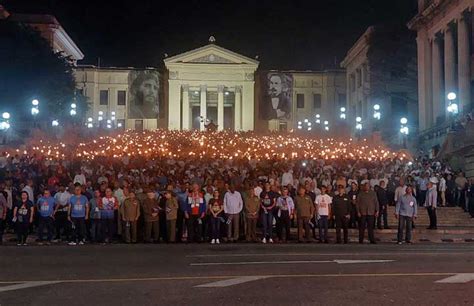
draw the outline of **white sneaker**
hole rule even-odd
[[[262,241],[262,243],[266,244],[267,242],[266,238],[263,238]]]
[[[76,246],[77,245],[76,242],[71,241],[71,242],[68,243],[68,245],[72,246]]]
[[[21,243],[17,243],[17,246],[22,246],[22,244]]]
[[[271,237],[269,240],[269,243],[273,243],[273,241]]]
[[[211,244],[215,244],[216,242],[216,240],[214,239],[212,239]]]
[[[216,244],[220,244],[220,243],[219,239],[216,239]]]
[[[84,245],[84,243],[85,242],[81,241],[80,240],[79,245]]]

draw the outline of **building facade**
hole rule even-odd
[[[45,38],[49,43],[53,52],[62,52],[65,56],[69,56],[74,63],[84,58],[84,54],[67,33],[65,30],[54,16],[41,14],[20,14],[14,13],[12,14],[7,11],[0,4],[0,19],[7,19],[11,21],[23,23],[28,25],[39,32],[43,38]]]
[[[450,102],[447,97],[450,92],[456,93],[456,103],[460,113],[469,112],[472,108],[472,83],[473,77],[472,73],[473,37],[473,16],[472,9],[474,5],[474,0],[418,0],[418,14],[408,23],[408,27],[417,33],[418,81],[419,113],[419,124],[421,133],[428,132],[434,128],[441,127],[449,122],[450,116],[448,109]],[[435,140],[439,143],[442,140]]]
[[[335,127],[339,120],[339,109],[346,106],[346,95],[345,72],[342,70],[335,70],[313,71],[279,71],[275,70],[259,72],[259,78],[260,82],[257,83],[257,108],[259,113],[258,118],[259,122],[258,127],[259,130],[281,131],[288,131],[300,129],[317,131],[318,124],[323,125],[326,120],[328,128]],[[268,116],[273,110],[267,106],[272,103],[272,92],[279,90],[277,86],[279,80],[285,80],[283,88],[287,90],[287,101],[288,106],[285,112],[285,116]],[[308,123],[312,123],[308,127]]]
[[[194,50],[165,59],[164,63],[169,72],[168,87],[168,129],[186,130],[193,129],[204,130],[206,124],[212,122],[217,125],[218,130],[229,129],[239,131],[254,130],[255,123],[254,116],[254,88],[255,84],[254,77],[259,62],[221,47],[215,44],[215,40],[212,36],[208,45]]]
[[[414,132],[417,125],[417,91],[416,68],[416,48],[414,38],[408,30],[397,26],[370,26],[356,42],[348,52],[341,65],[346,71],[348,121],[354,131],[356,124],[356,118],[361,117],[361,133],[368,134],[379,130],[386,141],[395,142],[400,126],[400,121],[403,117],[408,119],[410,129]]]

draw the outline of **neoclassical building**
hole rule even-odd
[[[346,71],[348,118],[352,128],[356,125],[355,117],[361,117],[362,133],[369,134],[376,130],[380,131],[384,139],[389,142],[399,142],[398,137],[401,117],[408,118],[410,131],[414,132],[417,125],[417,85],[416,62],[416,45],[413,33],[401,26],[370,26],[357,40],[347,53],[341,65]],[[380,117],[374,116],[375,111],[374,106],[379,109]]]
[[[211,36],[209,44],[197,49],[164,59],[165,66],[169,70],[168,89],[168,128],[185,130],[192,129],[204,130],[205,124],[211,121],[217,125],[219,130],[228,129],[239,131],[253,130],[255,125],[254,111],[255,99],[254,94],[255,72],[258,67],[259,62],[221,47],[215,44],[215,39]]]
[[[447,120],[449,115],[447,109],[449,102],[447,98],[447,93],[454,92],[458,95],[456,100],[460,112],[472,110],[472,61],[473,41],[472,37],[473,29],[473,12],[474,0],[418,0],[418,14],[408,23],[408,27],[417,32],[419,120],[419,127],[421,132],[437,126],[442,126]]]

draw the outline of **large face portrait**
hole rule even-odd
[[[264,83],[265,85],[264,95],[261,100],[260,105],[260,117],[265,120],[279,119],[284,120],[290,119],[292,106],[292,96],[293,78],[291,74],[275,72],[271,72],[265,75]]]
[[[131,71],[129,75],[129,88],[130,99],[129,118],[138,119],[144,118],[149,119],[158,118],[160,109],[159,104],[159,91],[160,85],[158,72],[154,70],[149,70],[145,71]]]
[[[282,93],[283,85],[281,76],[276,74],[274,74],[270,76],[269,81],[269,86],[268,84],[269,90],[269,95],[272,97],[276,97]]]

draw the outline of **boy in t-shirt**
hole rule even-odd
[[[319,243],[328,243],[328,221],[331,210],[332,199],[327,193],[327,188],[323,185],[321,188],[321,194],[317,196],[315,201],[316,207],[316,213],[319,219]]]

